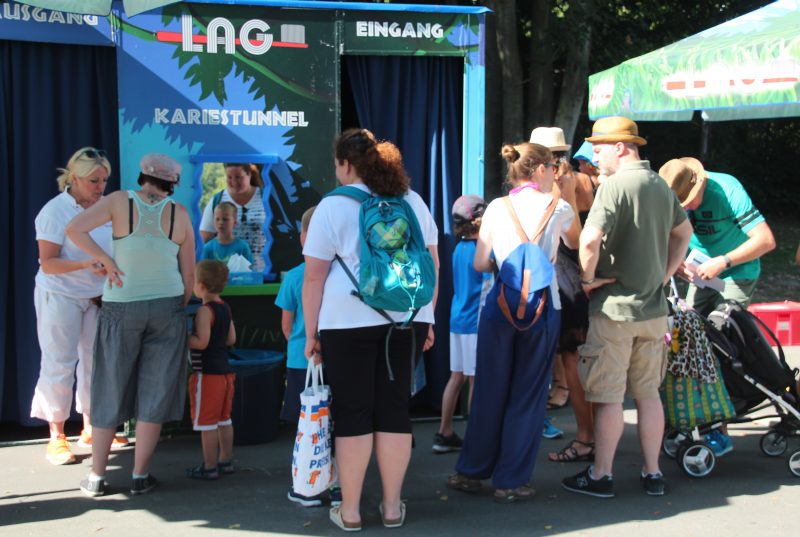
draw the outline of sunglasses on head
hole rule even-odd
[[[86,157],[92,159],[97,159],[106,158],[106,152],[103,150],[90,148],[83,151],[79,157]]]

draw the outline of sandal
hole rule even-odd
[[[218,461],[218,469],[220,473],[225,474],[232,474],[236,473],[236,467],[234,467],[232,460],[228,461]]]
[[[569,462],[594,461],[595,453],[595,446],[594,442],[585,442],[575,439],[574,439],[562,449],[560,451],[548,454],[548,460],[552,462]],[[580,454],[576,448],[576,444],[590,449],[587,453]]]
[[[219,478],[219,472],[217,467],[209,469],[205,468],[203,463],[202,463],[194,467],[186,470],[186,476],[190,478],[205,480],[215,480]]]
[[[393,519],[389,519],[384,516],[383,505],[379,503],[379,511],[384,528],[398,528],[403,526],[406,514],[406,506],[404,502],[401,502],[400,507],[400,517]]]
[[[513,489],[496,489],[493,498],[495,502],[505,504],[528,500],[532,499],[535,495],[535,490],[531,487],[527,485],[523,485]]]
[[[345,521],[342,517],[341,511],[341,507],[334,507],[330,509],[329,514],[330,520],[338,527],[343,531],[350,532],[361,531],[362,527],[361,522],[351,522]]]
[[[461,473],[451,474],[447,479],[446,487],[452,489],[470,493],[477,492],[483,487],[479,480],[469,478]]]
[[[554,385],[552,391],[552,392],[548,399],[546,407],[547,410],[554,410],[562,408],[566,406],[569,402],[569,391],[568,387],[560,385]],[[566,396],[561,403],[554,402],[554,398],[552,393],[557,393],[560,391],[566,392]]]

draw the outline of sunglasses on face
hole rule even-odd
[[[559,163],[544,163],[545,166],[553,168],[554,173],[559,167]]]
[[[90,148],[83,151],[79,157],[80,158],[85,156],[90,159],[97,159],[106,158],[106,151],[99,149],[94,149]]]

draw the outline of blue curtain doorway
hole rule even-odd
[[[0,198],[0,362],[0,418],[6,431],[11,422],[27,426],[44,425],[42,421],[30,418],[30,405],[39,370],[40,357],[33,300],[34,277],[38,269],[38,252],[33,221],[41,207],[58,193],[56,180],[58,167],[63,167],[75,149],[88,145],[105,149],[113,166],[107,192],[119,189],[116,59],[113,47],[95,47],[8,41],[0,41],[0,174],[4,179],[5,193]]]
[[[440,283],[436,310],[435,345],[426,355],[427,387],[414,398],[414,406],[440,409],[442,393],[449,377],[449,321],[452,292],[452,253],[455,243],[452,233],[450,210],[455,199],[461,195],[462,165],[462,118],[464,58],[431,57],[343,56],[342,81],[342,128],[361,127],[369,129],[380,139],[392,140],[402,152],[407,171],[412,181],[412,187],[427,203],[436,221],[439,231]]]

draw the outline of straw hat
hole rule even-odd
[[[706,183],[707,175],[702,165],[698,160],[691,157],[684,157],[679,159],[673,159],[664,164],[659,170],[659,174],[676,194],[683,207],[689,206],[697,197],[702,191]]]
[[[571,146],[566,144],[563,129],[556,127],[537,127],[531,132],[530,143],[538,144],[548,148],[550,151],[568,151]]]
[[[633,143],[640,146],[646,145],[647,141],[638,135],[638,127],[636,123],[630,119],[622,116],[612,116],[599,119],[594,123],[591,136],[584,139],[592,143],[607,143],[624,142]]]

